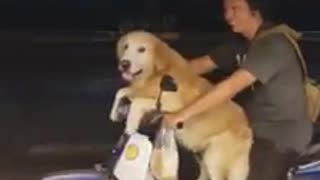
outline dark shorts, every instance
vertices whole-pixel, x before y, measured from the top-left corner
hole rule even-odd
[[[255,138],[255,140],[251,151],[250,160],[250,172],[248,180],[286,180],[287,173],[290,168],[297,162],[297,158],[299,157],[299,153],[293,150],[281,151],[270,141],[260,138]]]

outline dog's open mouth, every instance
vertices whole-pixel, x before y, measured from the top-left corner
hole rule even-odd
[[[137,71],[133,73],[132,73],[128,71],[124,72],[122,72],[122,75],[123,79],[127,80],[128,81],[134,80],[133,79],[137,76],[139,75],[144,71],[141,69]]]

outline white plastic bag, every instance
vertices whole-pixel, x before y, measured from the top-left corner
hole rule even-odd
[[[179,161],[178,151],[175,137],[173,129],[166,128],[163,124],[156,136],[154,144],[154,148],[152,157],[151,162],[151,170],[153,175],[158,179],[177,179],[178,175],[178,171]]]

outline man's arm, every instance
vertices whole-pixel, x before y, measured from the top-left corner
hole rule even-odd
[[[245,62],[241,64],[239,69],[233,73],[230,77],[221,82],[215,86],[213,88],[210,92],[199,99],[183,110],[178,114],[182,116],[180,120],[184,120],[188,119],[193,116],[205,111],[214,106],[234,97],[238,93],[251,85],[256,81],[258,81],[263,84],[265,84],[286,67],[288,66],[288,63],[295,63],[291,60],[294,58],[294,51],[292,47],[288,41],[281,35],[274,35],[267,38],[263,39],[256,43],[248,54]]]
[[[217,66],[216,64],[209,55],[204,55],[206,56],[203,56],[196,58],[190,60],[189,64],[193,72],[200,75],[207,73],[217,68]]]
[[[251,85],[256,81],[256,77],[248,71],[244,69],[240,69],[236,71],[230,76],[230,77],[213,87],[211,91],[202,97],[197,100],[189,106],[187,107],[179,113],[182,117],[182,121],[186,120],[207,110],[234,97],[235,95],[247,87]]]
[[[200,75],[202,75],[218,68],[228,71],[232,69],[236,66],[236,61],[235,56],[239,53],[239,49],[243,48],[246,45],[242,44],[239,44],[238,41],[234,41],[236,42],[230,41],[232,42],[227,42],[220,45],[209,51],[208,54],[197,58],[191,59],[189,64],[190,64],[191,69],[196,73]]]

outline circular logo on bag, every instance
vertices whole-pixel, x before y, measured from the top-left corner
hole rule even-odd
[[[134,145],[135,144],[132,144],[128,145],[128,146],[125,151],[125,158],[128,160],[134,160],[138,157],[139,153],[139,149],[138,146]]]

